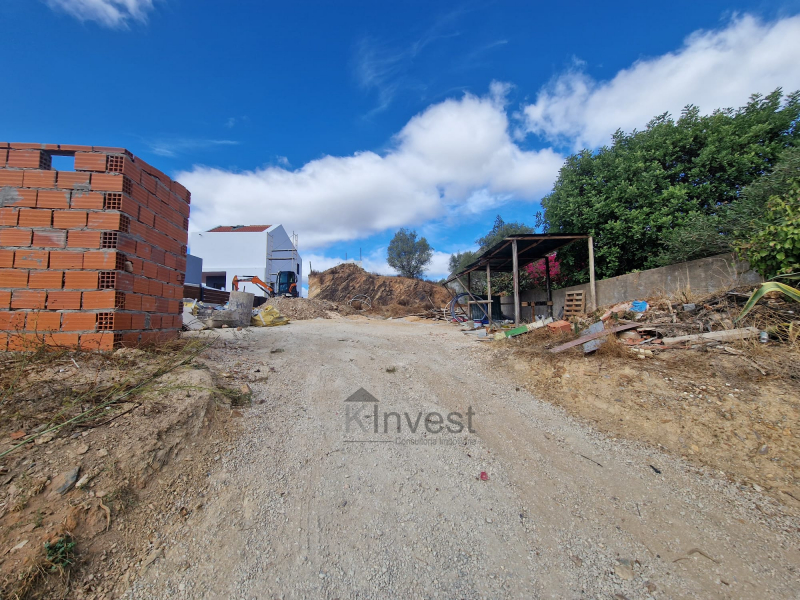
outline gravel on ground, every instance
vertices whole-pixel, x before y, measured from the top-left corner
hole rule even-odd
[[[602,598],[797,598],[800,520],[771,498],[648,446],[605,436],[516,386],[509,374],[484,360],[487,349],[449,325],[355,317],[299,321],[284,327],[221,332],[226,343],[210,357],[228,371],[259,372],[253,388],[253,406],[243,410],[243,433],[234,448],[222,454],[191,514],[152,535],[153,560],[141,567],[128,598]],[[470,411],[473,433],[467,430]]]

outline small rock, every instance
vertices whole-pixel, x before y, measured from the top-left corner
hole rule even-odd
[[[758,452],[761,455],[765,455],[768,453],[769,449],[767,445],[765,444],[763,445],[762,445]]]
[[[573,563],[578,567],[582,566],[582,559],[576,555],[573,555],[570,557]]]
[[[150,566],[153,562],[159,558],[163,553],[161,547],[152,551],[148,557],[143,561],[141,568],[143,570]]]
[[[634,572],[630,561],[626,559],[618,559],[618,564],[616,565],[614,570],[616,575],[623,580],[631,580],[634,576]]]
[[[75,450],[75,454],[78,455],[82,455],[89,451],[89,446],[85,444],[80,446]]]
[[[654,583],[650,581],[646,581],[645,584],[645,588],[646,588],[648,592],[652,593],[656,591],[658,587]]]
[[[21,549],[26,545],[27,545],[29,540],[24,540],[13,547],[9,552],[13,552]]]
[[[63,495],[73,487],[77,481],[80,468],[79,466],[75,466],[55,478],[52,482],[53,490],[51,495]]]
[[[109,454],[107,449],[103,448],[103,449],[98,450],[97,455],[98,457],[102,458],[108,456],[108,454]]]
[[[252,394],[252,391],[249,385],[245,383],[240,387],[240,391],[242,394],[247,395]]]
[[[54,439],[54,434],[49,433],[44,435],[43,435],[35,439],[35,444],[37,445],[41,445],[47,443],[48,443]]]

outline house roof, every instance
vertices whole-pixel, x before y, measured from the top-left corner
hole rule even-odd
[[[237,225],[233,226],[218,226],[208,231],[210,232],[261,232],[265,231],[271,227],[271,225]]]
[[[513,272],[513,260],[512,241],[516,239],[518,247],[518,264],[520,268],[544,257],[574,241],[588,238],[589,234],[558,234],[519,234],[508,236],[487,250],[475,261],[457,273],[451,275],[447,282],[451,281],[469,272],[485,268],[488,263],[492,272]]]

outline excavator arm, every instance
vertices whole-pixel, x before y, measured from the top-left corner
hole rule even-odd
[[[234,276],[232,283],[233,291],[239,291],[239,283],[252,283],[262,290],[266,295],[268,297],[272,297],[275,295],[274,291],[270,285],[266,283],[256,276],[244,276],[242,277]]]

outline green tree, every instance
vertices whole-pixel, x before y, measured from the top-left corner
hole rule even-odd
[[[688,225],[666,232],[662,251],[659,256],[659,263],[664,265],[742,249],[760,230],[774,223],[775,215],[766,215],[769,198],[776,196],[784,197],[800,179],[800,148],[795,147],[784,150],[771,173],[763,175],[744,188],[736,200],[720,206],[716,212],[711,214],[694,211],[687,219]]]
[[[433,250],[424,237],[417,239],[417,232],[402,227],[395,235],[388,246],[387,259],[388,264],[403,276],[413,278],[420,278],[426,267],[431,261]]]
[[[594,237],[597,274],[601,279],[664,264],[666,251],[672,249],[671,260],[682,260],[715,253],[729,245],[716,237],[724,228],[720,220],[730,205],[740,199],[742,188],[771,171],[785,149],[800,145],[800,132],[797,125],[800,114],[800,92],[784,97],[780,89],[764,97],[755,94],[743,108],[718,110],[708,116],[701,116],[697,107],[687,106],[676,122],[667,113],[654,118],[643,131],[615,132],[611,145],[594,152],[583,150],[567,159],[550,194],[542,200],[543,210],[537,222],[546,232],[589,233]],[[575,244],[559,252],[559,260],[569,285],[588,281],[588,254],[585,244]],[[669,245],[668,240],[677,230],[684,230],[683,242]]]
[[[451,255],[449,265],[451,273],[457,273],[476,260],[485,252],[497,243],[509,236],[517,234],[533,233],[533,228],[519,222],[505,222],[500,215],[497,215],[492,228],[487,234],[476,241],[480,249],[476,252],[467,251]],[[492,294],[508,294],[513,292],[513,277],[511,273],[494,273],[492,277]],[[472,272],[471,281],[472,291],[478,293],[486,293],[485,272]],[[520,289],[524,290],[530,288],[530,277],[525,269],[520,268],[519,274],[520,278]]]
[[[774,195],[768,199],[765,213],[760,221],[761,227],[746,241],[740,244],[739,251],[750,263],[751,267],[760,273],[767,280],[777,275],[800,272],[800,180],[795,180],[792,190],[781,196]]]
[[[490,248],[510,235],[533,233],[533,229],[525,224],[517,222],[506,223],[499,214],[497,215],[493,226],[489,233],[475,241],[479,246],[478,255],[482,254]]]

